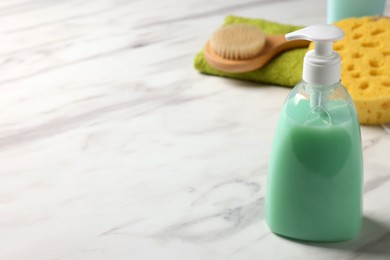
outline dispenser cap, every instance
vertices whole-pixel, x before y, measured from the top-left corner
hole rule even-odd
[[[341,59],[337,52],[332,50],[333,42],[334,41],[342,39],[344,35],[343,31],[338,27],[331,25],[313,25],[285,35],[286,40],[295,40],[300,39],[312,41],[314,42],[314,51],[307,52],[304,59],[303,76],[302,75],[303,80],[309,83],[319,85],[332,85],[338,83],[341,77]]]

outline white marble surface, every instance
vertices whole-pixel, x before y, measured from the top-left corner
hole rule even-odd
[[[0,259],[133,259],[213,259],[390,259],[390,132],[381,127],[362,127],[365,175],[364,196],[364,226],[360,237],[353,241],[333,244],[305,244],[283,239],[269,232],[263,220],[267,161],[278,114],[289,89],[272,86],[264,86],[198,74],[193,68],[193,58],[213,30],[217,28],[225,16],[230,14],[265,18],[280,22],[306,25],[325,22],[325,1],[300,0],[296,1],[244,0],[240,1],[200,0],[133,1],[125,0],[74,0],[60,1],[38,0],[7,0],[0,2]],[[390,6],[388,2],[385,14],[390,15]]]

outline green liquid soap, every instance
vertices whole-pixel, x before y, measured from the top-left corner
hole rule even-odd
[[[287,100],[281,113],[271,153],[269,168],[267,193],[266,198],[266,220],[271,230],[280,235],[301,240],[326,242],[347,240],[356,237],[360,232],[362,217],[362,157],[360,133],[360,129],[355,110],[351,100],[329,99],[324,106],[319,106],[313,109],[309,100],[300,98],[296,90]]]

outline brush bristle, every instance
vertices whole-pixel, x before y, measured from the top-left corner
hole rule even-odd
[[[254,26],[245,24],[234,24],[223,26],[213,34],[210,43],[212,49],[217,55],[226,59],[237,60],[249,59],[252,58],[261,52],[265,44],[265,36],[263,32],[258,28]]]

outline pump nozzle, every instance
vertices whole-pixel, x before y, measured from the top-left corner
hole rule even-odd
[[[291,33],[285,35],[285,37],[288,41],[291,40],[295,40],[299,39],[313,41],[315,44],[314,49],[315,55],[322,56],[332,56],[332,46],[334,41],[342,39],[344,35],[343,31],[339,28],[335,26],[329,25],[313,25]]]
[[[312,41],[314,42],[314,51],[310,51],[305,55],[303,73],[302,79],[309,83],[319,85],[330,85],[338,83],[340,81],[341,61],[340,57],[336,52],[332,50],[333,41],[342,39],[344,35],[343,31],[338,27],[330,25],[313,25],[285,35],[286,40],[293,40],[300,39]]]

